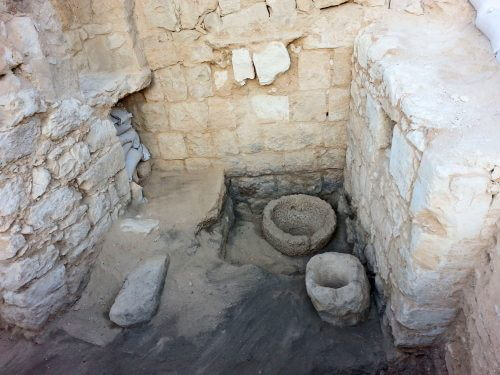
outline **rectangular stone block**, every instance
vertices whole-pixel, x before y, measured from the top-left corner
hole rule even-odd
[[[165,159],[185,159],[188,155],[187,148],[185,142],[184,135],[180,133],[162,133],[158,135],[158,144],[160,156]]]
[[[346,85],[350,84],[352,75],[352,57],[353,49],[350,47],[341,47],[334,50],[333,60],[332,75],[332,85]]]
[[[344,149],[347,147],[347,122],[343,121],[331,123],[322,127],[323,143],[325,147],[337,148]]]
[[[331,88],[329,91],[328,116],[328,121],[335,121],[348,120],[349,115],[350,101],[350,92],[349,88]]]
[[[229,98],[212,97],[208,99],[208,112],[209,110],[208,118],[208,127],[211,129],[235,129],[237,125],[237,116],[238,112],[233,99]]]
[[[304,50],[299,55],[298,69],[299,75],[299,86],[301,90],[326,89],[330,87],[331,66],[330,65],[330,53],[327,51],[310,51]]]
[[[166,97],[168,101],[173,102],[182,101],[187,99],[187,86],[186,81],[184,77],[184,72],[181,66],[177,64],[169,67],[158,70],[153,73],[153,81],[155,85],[159,85],[164,97]]]
[[[170,105],[170,125],[171,129],[186,132],[203,132],[208,127],[208,106],[206,101],[194,101],[190,102],[174,103]]]
[[[218,131],[213,134],[214,147],[216,155],[221,156],[231,155],[235,155],[239,153],[238,142],[235,130],[221,129],[223,130]]]
[[[303,121],[305,122],[310,121],[321,122],[326,120],[327,114],[327,102],[326,91],[320,90],[315,90],[313,91],[301,91],[290,95],[290,107],[292,120],[297,121]]]
[[[121,144],[117,143],[111,147],[111,149],[93,164],[81,175],[77,179],[80,188],[86,191],[91,190],[105,180],[112,177],[125,167],[125,163],[123,151]]]
[[[262,95],[257,95],[252,97],[251,98],[251,102],[252,108],[259,122],[263,123],[277,121],[287,121],[289,118],[289,106],[288,97],[284,96]]]
[[[197,99],[201,98],[205,98],[213,95],[212,83],[211,78],[211,70],[209,64],[200,64],[186,69],[186,76],[188,87],[189,93],[192,97]]]
[[[212,137],[210,133],[203,134],[186,134],[186,142],[188,149],[188,153],[190,157],[210,157],[214,156],[214,152],[212,140]]]

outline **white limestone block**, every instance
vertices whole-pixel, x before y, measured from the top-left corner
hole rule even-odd
[[[12,234],[4,233],[0,235],[0,260],[4,260],[9,259],[13,257],[18,253],[21,248],[25,246],[26,242],[25,237],[21,234]]]
[[[285,72],[290,68],[291,60],[285,45],[281,42],[271,42],[259,51],[253,54],[253,59],[260,85],[268,85],[272,83],[278,75]]]
[[[44,250],[30,257],[23,258],[13,263],[0,263],[0,287],[9,290],[17,290],[32,280],[41,276],[48,272],[53,266],[59,254],[58,250],[52,244]]]
[[[32,177],[33,181],[32,190],[31,194],[33,199],[35,199],[42,195],[46,190],[50,182],[51,178],[50,172],[46,169],[42,167],[35,167],[32,172]]]
[[[246,79],[255,79],[255,72],[250,53],[245,47],[240,49],[236,49],[232,51],[232,63],[234,78],[240,85],[244,85],[246,83]]]
[[[251,103],[253,110],[256,115],[258,119],[265,121],[288,121],[289,117],[289,104],[287,96],[258,95],[251,97]]]
[[[224,16],[228,14],[233,13],[239,11],[241,6],[240,4],[240,0],[219,0],[219,6],[221,11],[221,15]]]
[[[81,200],[81,194],[76,191],[72,188],[67,186],[63,186],[52,191],[43,197],[39,202],[32,206],[26,219],[26,223],[33,226],[34,229],[47,228],[54,224],[68,215],[77,201]]]
[[[412,146],[409,145],[404,136],[399,129],[399,127],[395,126],[393,132],[390,155],[389,170],[394,180],[403,199],[409,201],[413,181],[415,176],[417,165],[418,157]]]
[[[111,308],[109,315],[111,321],[123,327],[127,327],[136,324],[145,322],[150,320],[156,312],[160,301],[160,296],[166,275],[169,262],[168,256],[164,255],[147,259],[140,264],[127,277],[122,287]]]
[[[46,124],[42,128],[42,133],[52,139],[58,139],[81,126],[86,121],[90,118],[92,111],[91,107],[83,104],[75,99],[72,98],[67,100],[62,101],[56,110],[50,115]]]

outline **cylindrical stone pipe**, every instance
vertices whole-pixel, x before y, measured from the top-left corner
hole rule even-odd
[[[476,22],[475,21],[476,26],[489,40],[491,44],[498,63],[500,63],[500,1],[496,0],[470,0],[471,3],[477,11]]]
[[[142,147],[141,145],[138,149],[132,148],[130,149],[126,155],[125,164],[125,168],[130,181],[132,181],[133,175],[136,168],[143,155]]]

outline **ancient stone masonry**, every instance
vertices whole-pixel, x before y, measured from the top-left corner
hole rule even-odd
[[[186,1],[152,1],[136,2],[134,10],[138,31],[138,37],[153,75],[152,85],[142,92],[126,98],[124,105],[134,114],[143,141],[152,152],[155,168],[172,171],[201,169],[213,165],[224,167],[228,176],[257,176],[317,172],[320,180],[341,182],[344,165],[351,71],[351,56],[354,37],[360,28],[376,15],[380,8],[352,4],[320,10],[312,1],[233,0],[227,1],[202,1],[191,7]],[[165,16],[154,10],[164,10]]]
[[[457,25],[447,28],[447,38],[441,40],[443,24],[426,23],[424,33],[418,18],[407,17],[371,26],[360,33],[355,44],[351,112],[348,135],[346,186],[357,212],[359,233],[365,232],[364,242],[358,246],[358,255],[365,260],[374,274],[376,287],[386,302],[385,315],[397,345],[410,347],[429,345],[449,329],[449,325],[464,311],[466,317],[458,338],[447,345],[448,363],[471,363],[473,374],[492,374],[499,371],[498,357],[499,339],[497,302],[485,303],[484,298],[498,292],[498,256],[496,252],[499,214],[498,173],[500,158],[498,119],[494,113],[498,107],[500,72],[491,57],[488,44],[477,32],[471,33]],[[487,62],[481,69],[474,69],[476,57]],[[467,84],[455,79],[450,72],[467,77]],[[472,357],[465,361],[462,353],[471,353]],[[474,285],[482,285],[482,291],[475,289]],[[425,56],[416,55],[425,48]],[[473,51],[474,58],[464,58]]]
[[[308,194],[334,201],[337,217],[335,237],[342,230],[344,252],[354,243],[354,254],[366,267],[380,313],[397,346],[412,349],[430,345],[445,347],[447,366],[458,374],[495,374],[500,372],[499,274],[500,160],[498,121],[500,70],[490,50],[498,55],[497,27],[490,27],[498,13],[487,1],[472,0],[479,13],[465,0],[5,0],[0,2],[0,317],[3,325],[21,327],[25,332],[40,330],[51,316],[67,307],[79,297],[105,234],[132,199],[142,200],[142,189],[138,184],[152,171],[161,174],[161,182],[185,184],[181,172],[210,169],[203,178],[217,180],[216,203],[195,227],[197,237],[220,220],[223,203],[227,221],[235,213],[238,218],[256,220],[270,201],[287,194]],[[116,316],[126,326],[150,319],[155,312],[168,261],[162,259],[151,283],[158,287],[147,297],[148,311],[136,310],[130,322],[122,319],[129,307],[125,298]],[[160,221],[135,217],[121,222],[123,232],[157,233]],[[362,299],[354,321],[364,318],[369,288],[364,277]],[[194,179],[188,183],[198,186],[202,180]],[[289,264],[290,275],[298,268]]]
[[[112,8],[107,11],[123,16],[98,19],[103,13],[94,2],[95,20],[88,14],[82,15],[90,9],[76,8],[64,2],[31,1],[7,3],[9,13],[0,13],[0,36],[2,43],[0,90],[0,290],[2,297],[0,316],[4,322],[30,330],[40,329],[51,314],[74,301],[84,285],[99,242],[111,223],[122,211],[131,198],[123,151],[113,125],[107,116],[111,106],[124,95],[144,87],[149,83],[148,68],[140,68],[140,58],[135,57],[124,8]],[[75,24],[77,18],[81,24]]]

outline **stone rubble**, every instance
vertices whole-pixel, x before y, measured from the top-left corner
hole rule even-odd
[[[160,296],[166,276],[169,263],[169,259],[167,255],[163,255],[146,259],[133,270],[127,277],[111,308],[109,315],[110,320],[119,326],[126,327],[141,323],[145,323],[151,319],[157,310],[160,300]]]

